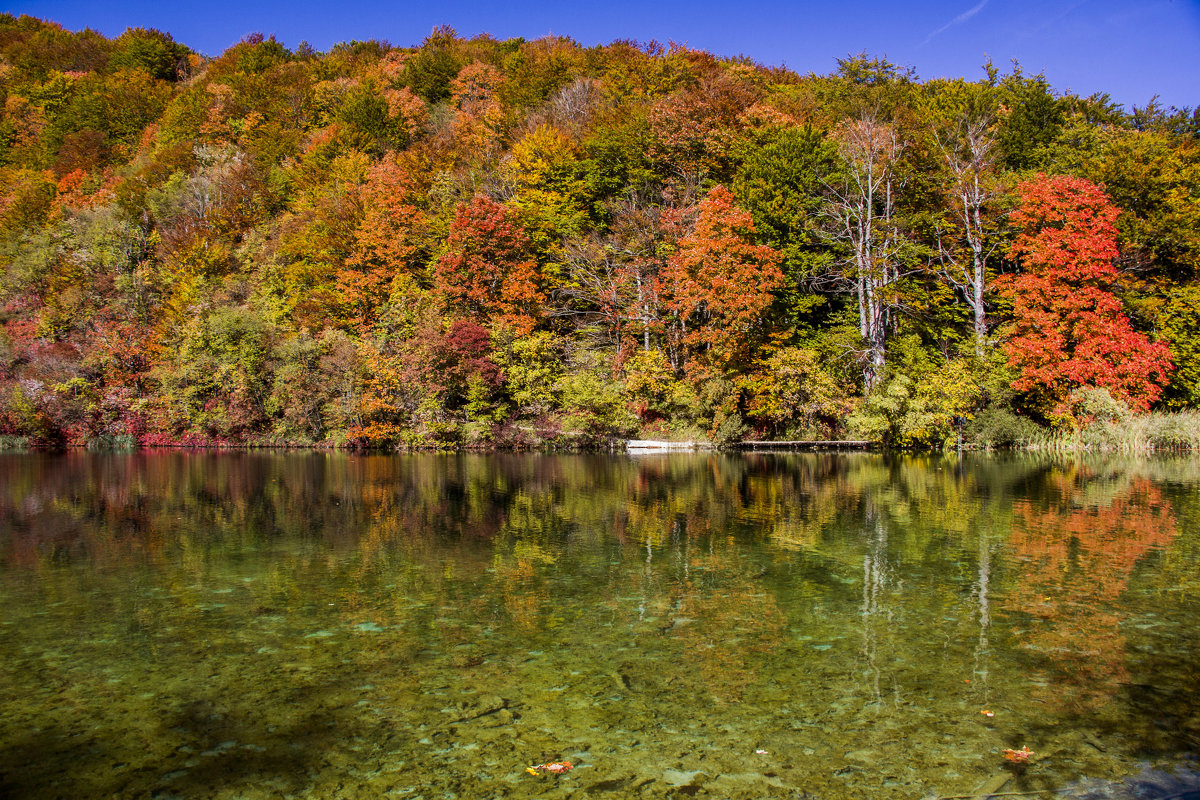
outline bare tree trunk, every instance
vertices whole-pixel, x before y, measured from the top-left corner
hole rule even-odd
[[[644,290],[644,279],[639,268],[636,274],[636,281],[637,299],[638,307],[641,312],[641,320],[643,331],[643,341],[644,351],[649,352],[651,348],[650,331],[651,316],[648,302]]]
[[[870,393],[882,378],[886,362],[886,341],[891,322],[891,312],[896,303],[893,284],[899,279],[898,253],[902,238],[896,222],[896,163],[904,147],[893,127],[867,114],[848,122],[842,132],[840,148],[844,169],[844,178],[840,187],[830,187],[831,199],[828,214],[835,222],[832,238],[844,244],[849,252],[844,276],[857,295],[860,333],[864,342],[863,375],[865,392]]]
[[[950,242],[939,232],[939,254],[942,278],[961,295],[972,311],[976,353],[980,358],[984,354],[987,336],[986,311],[984,298],[987,276],[987,260],[995,245],[988,244],[983,211],[993,195],[988,183],[995,166],[995,142],[991,130],[991,120],[985,117],[972,119],[962,118],[947,142],[938,137],[938,143],[951,180],[947,190],[951,193],[954,224],[959,230]]]

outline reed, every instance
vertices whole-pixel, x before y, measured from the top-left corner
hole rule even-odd
[[[1058,452],[1077,452],[1081,451],[1137,453],[1158,452],[1194,452],[1200,450],[1200,412],[1190,410],[1177,412],[1151,412],[1095,421],[1088,425],[1074,428],[1040,429],[1030,439],[1026,446],[1031,449]]]

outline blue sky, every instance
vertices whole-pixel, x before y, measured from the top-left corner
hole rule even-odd
[[[1055,88],[1085,95],[1102,91],[1124,106],[1143,106],[1156,94],[1164,105],[1200,106],[1200,0],[941,0],[919,3],[873,0],[745,0],[735,3],[706,0],[618,0],[553,4],[526,0],[442,0],[438,2],[267,0],[176,2],[156,0],[18,0],[7,11],[51,19],[71,29],[90,27],[113,37],[129,26],[159,28],[200,52],[216,55],[251,31],[272,34],[290,48],[305,40],[319,50],[352,39],[385,39],[396,45],[418,44],[435,25],[450,24],[463,36],[485,32],[499,38],[565,35],[587,46],[619,39],[674,41],[722,55],[746,55],[766,65],[785,65],[800,72],[830,72],[836,58],[864,51],[916,69],[921,78],[982,75],[980,67],[989,56],[1005,73],[1015,57],[1027,73],[1043,72]]]

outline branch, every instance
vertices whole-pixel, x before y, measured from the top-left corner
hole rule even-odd
[[[973,798],[984,798],[1014,796],[1027,796],[1043,794],[1055,794],[1060,793],[1065,790],[1055,789],[1042,789],[1038,790],[1017,791],[1005,792],[998,792],[979,794],[968,794],[938,797],[936,800],[970,800]],[[1163,798],[1163,800],[1170,800],[1170,798]]]

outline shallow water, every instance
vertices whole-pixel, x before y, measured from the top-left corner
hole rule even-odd
[[[1200,464],[1193,460],[1050,461],[1027,457],[887,457],[875,455],[383,456],[164,453],[112,456],[77,453],[61,456],[0,454],[0,797],[293,798],[709,797],[928,798],[991,790],[1070,789],[1074,796],[1132,796],[1123,779],[1189,763],[1200,742]],[[530,776],[525,767],[566,759],[576,768],[561,776]],[[1036,754],[1026,763],[1006,762],[1002,750],[1026,747]],[[1163,782],[1187,791],[1186,772]]]

